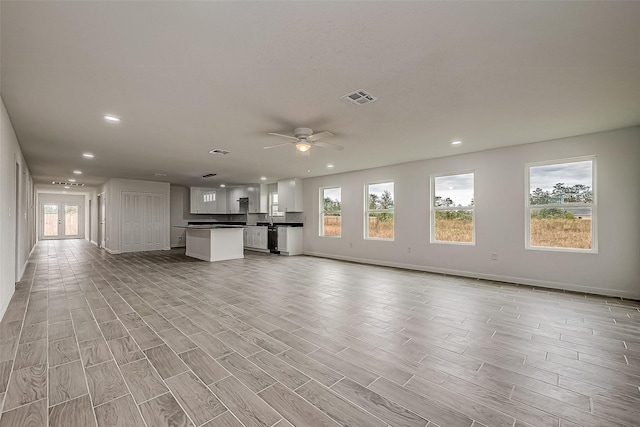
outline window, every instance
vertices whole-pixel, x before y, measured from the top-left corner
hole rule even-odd
[[[273,193],[269,193],[269,207],[271,216],[284,216],[284,212],[280,212],[278,209],[278,193],[276,192],[271,192]]]
[[[376,183],[367,185],[367,194],[365,220],[366,227],[365,234],[365,238],[372,239],[394,240],[394,182],[387,182],[385,183]]]
[[[203,202],[208,203],[215,202],[216,200],[216,192],[214,191],[208,191],[203,194]]]
[[[335,188],[322,188],[320,192],[321,199],[320,202],[321,207],[320,218],[320,236],[327,237],[341,237],[341,187]]]
[[[474,211],[474,172],[459,174],[437,175],[431,175],[431,243],[475,244]]]
[[[587,252],[597,252],[595,228],[596,220],[595,164],[595,156],[558,161],[526,164],[526,249],[561,250]]]

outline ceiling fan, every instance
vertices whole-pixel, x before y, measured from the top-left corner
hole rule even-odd
[[[341,151],[345,148],[339,145],[329,143],[319,140],[335,136],[334,134],[328,131],[324,131],[314,134],[312,130],[308,128],[301,128],[303,127],[294,129],[294,136],[287,135],[276,133],[268,133],[272,135],[285,138],[291,140],[287,142],[269,146],[265,146],[264,149],[268,149],[289,144],[294,144],[297,150],[301,152],[306,152],[313,146]]]

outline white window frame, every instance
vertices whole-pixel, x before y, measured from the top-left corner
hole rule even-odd
[[[395,180],[381,180],[366,183],[364,189],[364,240],[387,241],[394,241],[396,236],[395,229],[395,207],[396,203],[395,194]],[[393,184],[393,194],[394,208],[391,209],[369,210],[369,185],[385,184],[389,183]],[[393,216],[393,238],[369,237],[369,213],[391,213]]]
[[[597,223],[597,155],[590,155],[584,156],[535,162],[525,163],[524,174],[525,172],[525,249],[536,251],[550,251],[598,254]],[[593,196],[593,203],[582,203],[534,205],[530,205],[530,169],[533,167],[580,162],[592,161],[592,184],[591,188]],[[530,225],[531,209],[542,208],[540,207],[565,209],[572,208],[591,208],[591,249],[569,248],[537,246],[531,246],[530,233]]]
[[[430,244],[443,244],[469,246],[475,246],[476,242],[476,230],[475,221],[476,217],[475,208],[476,203],[475,196],[475,170],[469,170],[465,171],[453,172],[430,174]],[[435,191],[435,182],[436,178],[450,176],[465,175],[468,174],[473,174],[473,180],[474,206],[462,206],[440,207],[435,207],[435,200],[436,196]],[[471,242],[446,241],[436,240],[435,225],[435,214],[439,211],[457,211],[459,210],[468,210],[472,212],[472,225],[473,229]]]
[[[270,192],[268,198],[269,196],[269,211],[271,216],[274,217],[281,217],[285,215],[285,212],[282,212],[278,210],[279,203],[278,202],[278,192]],[[273,200],[276,199],[275,201]],[[274,209],[275,206],[275,211]]]
[[[329,186],[327,187],[321,187],[319,190],[319,237],[334,238],[342,238],[342,228],[340,223],[340,235],[336,236],[332,235],[324,235],[324,217],[325,213],[324,206],[324,191],[328,189],[340,189],[340,197],[341,195],[341,186]],[[341,217],[341,208],[338,212]],[[340,199],[340,207],[342,207],[342,202]]]

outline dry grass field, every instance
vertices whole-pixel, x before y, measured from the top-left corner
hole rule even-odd
[[[435,238],[438,241],[453,242],[473,242],[473,221],[470,219],[436,219],[435,224]]]
[[[531,246],[569,248],[590,249],[592,244],[591,239],[591,220],[549,218],[543,219],[531,218]],[[436,240],[454,242],[472,242],[473,230],[473,224],[471,220],[451,219],[437,219],[435,226]],[[394,238],[393,222],[376,221],[376,218],[370,218],[369,237],[374,238]],[[341,216],[324,216],[324,235],[340,237],[341,233]]]
[[[541,219],[532,217],[530,231],[531,246],[570,248],[591,249],[592,245],[591,238],[591,219],[572,219],[550,218]]]
[[[341,216],[331,216],[325,215],[323,219],[324,221],[323,226],[324,236],[341,237]]]

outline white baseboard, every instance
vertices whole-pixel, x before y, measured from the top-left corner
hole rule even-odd
[[[104,249],[107,253],[112,254],[120,254],[121,252],[122,251],[116,250],[112,250],[106,247]]]
[[[640,300],[640,292],[635,292],[622,290],[582,286],[577,284],[547,281],[528,278],[506,276],[458,270],[446,269],[428,266],[374,260],[330,254],[315,252],[303,252],[304,255],[326,258],[365,264],[398,268],[435,273],[446,275],[466,277],[493,281],[511,283],[549,289],[559,290],[615,297],[636,300]]]
[[[98,246],[97,242],[92,240],[90,240],[90,243],[96,246]]]
[[[5,313],[12,298],[15,291],[15,290],[8,296],[7,300],[2,302],[2,306],[0,306],[0,321],[2,320]]]

